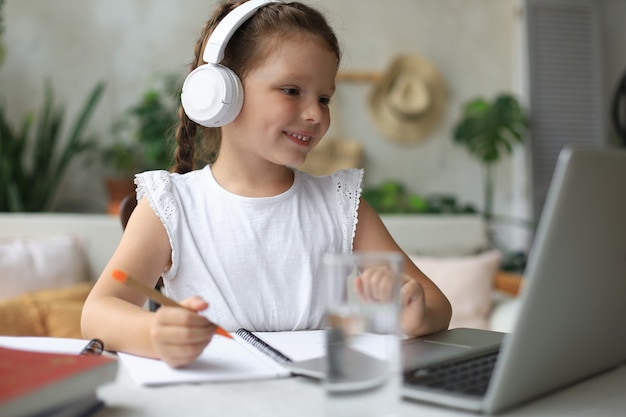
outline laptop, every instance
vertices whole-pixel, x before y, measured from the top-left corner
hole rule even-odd
[[[452,329],[421,338],[404,340],[402,347],[404,373],[403,398],[489,414],[494,414],[588,378],[626,362],[626,228],[626,150],[608,149],[586,149],[566,147],[560,153],[525,272],[525,283],[519,296],[520,308],[514,331],[510,334],[474,329]],[[288,364],[294,373],[320,378],[324,376],[324,359],[318,359]],[[469,385],[460,376],[462,369],[473,368]]]

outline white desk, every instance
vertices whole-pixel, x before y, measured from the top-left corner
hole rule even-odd
[[[115,382],[101,386],[98,390],[98,395],[107,405],[96,413],[93,417],[197,417],[217,416],[225,417],[324,417],[324,402],[323,389],[318,382],[301,377],[295,377],[244,383],[215,383],[174,385],[158,387],[146,387],[135,384],[121,362]],[[620,367],[514,409],[502,415],[516,417],[549,417],[553,416],[572,417],[613,417],[626,416],[626,363]],[[70,353],[78,353],[86,341],[71,339],[39,338],[17,338],[0,336],[0,346]],[[398,417],[443,417],[476,416],[478,415],[414,402],[402,401]]]
[[[324,415],[323,390],[317,382],[298,377],[258,382],[185,385],[146,388],[135,385],[121,366],[116,382],[101,387],[97,394],[108,404],[93,417],[195,417],[219,416],[224,417],[320,417]],[[626,365],[617,369],[542,398],[504,414],[508,416],[540,417],[555,416],[571,417],[582,416],[597,416],[616,417],[626,415]],[[428,417],[477,416],[473,414],[403,400],[398,417]]]

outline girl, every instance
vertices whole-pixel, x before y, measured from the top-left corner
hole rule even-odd
[[[151,171],[136,176],[138,202],[119,245],[85,303],[82,318],[83,336],[102,338],[108,349],[159,358],[175,368],[195,360],[213,337],[217,323],[230,331],[242,327],[258,331],[277,331],[319,328],[323,325],[323,278],[316,275],[322,255],[327,252],[378,251],[401,251],[371,207],[361,199],[362,170],[352,169],[321,177],[310,176],[297,170],[330,127],[329,103],[335,89],[335,80],[341,54],[335,35],[320,12],[300,3],[274,2],[261,7],[237,29],[227,45],[221,64],[233,70],[242,81],[244,96],[243,107],[233,121],[219,128],[203,128],[190,120],[181,108],[178,128],[175,172]],[[402,330],[411,337],[447,328],[451,314],[450,304],[436,286],[404,254],[405,266],[402,288]],[[146,300],[142,294],[113,280],[112,273],[117,268],[153,287],[161,275],[166,293],[187,308],[163,307],[152,313],[142,308]],[[201,56],[212,30],[237,4],[229,2],[220,5],[204,28],[195,49],[196,57],[192,70],[203,63]],[[196,129],[204,129],[203,143],[210,158],[205,166],[194,170]],[[384,275],[362,276],[364,292],[374,298],[378,287],[383,287]]]

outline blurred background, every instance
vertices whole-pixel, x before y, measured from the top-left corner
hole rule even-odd
[[[517,98],[531,126],[521,143],[515,143],[510,154],[504,151],[492,168],[495,174],[493,213],[524,221],[538,218],[558,151],[566,143],[600,146],[617,146],[625,140],[617,134],[611,114],[626,66],[626,2],[619,0],[303,0],[325,12],[341,42],[344,54],[332,110],[333,122],[327,138],[359,144],[359,164],[365,168],[365,187],[375,187],[391,182],[421,196],[444,195],[479,211],[485,209],[484,164],[453,138],[467,103],[480,97],[490,101],[503,93]],[[4,123],[17,132],[28,117],[34,118],[30,133],[34,134],[49,90],[57,107],[65,109],[59,143],[70,140],[73,124],[84,110],[86,101],[100,82],[104,86],[82,131],[85,138],[93,138],[92,150],[72,158],[45,210],[73,212],[106,212],[109,208],[105,179],[114,168],[101,156],[117,140],[128,145],[139,123],[169,123],[177,105],[167,95],[169,83],[175,86],[184,79],[200,29],[217,1],[207,0],[5,0],[2,9],[2,63],[0,67],[0,106]],[[446,90],[444,109],[433,130],[419,140],[400,142],[383,134],[369,113],[368,99],[395,58],[406,53],[428,61],[441,74]],[[501,225],[510,246],[524,248],[528,243],[528,230]],[[129,162],[127,169],[137,171],[150,166]],[[145,146],[140,152],[152,152]],[[8,155],[7,146],[0,151]]]

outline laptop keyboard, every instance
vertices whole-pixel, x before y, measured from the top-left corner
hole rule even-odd
[[[404,372],[404,381],[405,385],[423,386],[438,390],[442,390],[480,397],[485,395],[498,354],[497,351],[485,355],[451,362],[412,369]]]

